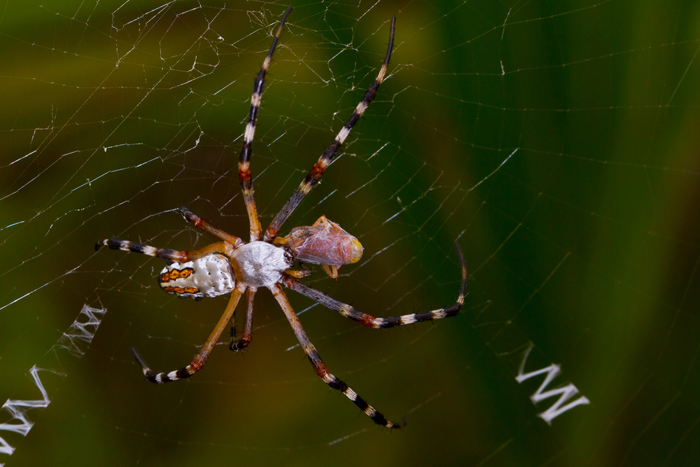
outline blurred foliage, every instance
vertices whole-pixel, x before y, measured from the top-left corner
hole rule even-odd
[[[385,332],[366,329],[289,292],[290,300],[330,369],[390,418],[410,422],[404,431],[388,435],[315,377],[295,339],[269,292],[257,294],[253,344],[240,356],[218,346],[203,372],[188,381],[155,387],[143,381],[129,349],[134,346],[154,368],[167,370],[186,365],[225,308],[225,298],[185,302],[162,293],[154,281],[163,261],[92,248],[97,239],[115,236],[167,248],[190,249],[212,242],[172,211],[183,204],[218,227],[245,238],[248,227],[235,168],[253,80],[286,4],[254,2],[65,2],[4,2],[0,11],[1,96],[0,135],[0,260],[3,283],[0,305],[0,400],[39,398],[28,372],[34,364],[68,374],[43,373],[52,402],[48,409],[28,412],[36,425],[26,438],[0,431],[17,452],[0,458],[7,465],[197,465],[217,462],[262,465],[567,465],[698,465],[700,301],[697,272],[700,257],[698,101],[698,2],[608,1],[296,3],[268,76],[252,161],[258,205],[263,223],[269,222],[340,128],[375,76],[384,54],[391,15],[397,15],[396,44],[388,78],[336,162],[284,228],[310,224],[323,213],[362,240],[366,254],[358,265],[344,267],[336,283],[317,270],[307,283],[366,312],[385,317],[451,305],[460,284],[454,240],[464,249],[469,271],[469,296],[459,318]],[[514,381],[525,351],[533,343],[525,372],[559,363],[564,371],[549,388],[572,382],[593,403],[562,414],[549,427],[536,416],[555,402],[551,398],[534,407],[529,398],[543,380]],[[49,350],[86,304],[108,310],[90,349],[79,362]]]

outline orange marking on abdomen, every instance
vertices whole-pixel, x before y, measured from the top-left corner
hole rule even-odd
[[[177,272],[179,272],[179,277],[182,278],[186,278],[190,276],[194,271],[192,268],[186,268]]]
[[[170,289],[174,290],[175,293],[180,294],[184,294],[188,293],[191,294],[195,294],[199,292],[198,288],[192,287],[176,287],[174,288],[170,288]],[[168,288],[166,288],[166,292],[167,290]]]

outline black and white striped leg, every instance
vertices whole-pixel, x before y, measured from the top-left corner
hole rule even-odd
[[[226,250],[226,242],[217,242],[209,245],[201,249],[189,251],[180,251],[168,249],[161,249],[151,246],[134,243],[129,241],[113,238],[103,240],[96,243],[95,250],[99,250],[101,246],[106,246],[112,249],[130,252],[134,252],[171,261],[181,262],[193,261],[213,253],[224,253]]]
[[[134,252],[154,257],[158,257],[164,259],[172,261],[183,262],[188,260],[189,255],[187,251],[180,251],[169,249],[163,249],[119,239],[114,238],[98,241],[95,245],[95,251],[99,250],[103,246],[105,246],[115,250],[119,250],[129,252]]]
[[[405,425],[405,421],[401,424],[397,424],[388,420],[379,412],[370,405],[345,383],[341,380],[330,373],[314,346],[309,340],[281,287],[275,283],[270,289],[283,310],[300,344],[310,361],[319,377],[328,385],[332,388],[340,391],[377,424],[390,428],[401,428]]]
[[[459,255],[462,277],[459,295],[455,304],[449,307],[433,310],[429,312],[382,318],[377,318],[359,311],[350,305],[338,301],[318,291],[303,284],[293,277],[285,276],[282,281],[285,286],[344,316],[371,328],[388,328],[425,321],[430,321],[455,316],[459,313],[464,302],[467,274],[463,256],[459,245],[454,243]]]
[[[378,89],[386,75],[393,47],[396,17],[392,17],[390,37],[385,59],[376,79],[366,92],[364,96],[345,125],[337,135],[334,141],[318,160],[304,180],[276,216],[265,232],[265,242],[274,240],[284,223],[305,197],[318,182],[328,166],[336,156],[339,149],[343,144],[357,122],[375,97]]]
[[[229,347],[232,351],[237,352],[247,347],[250,343],[252,339],[252,329],[253,307],[256,289],[252,287],[247,289],[247,308],[244,329],[242,337],[240,339],[236,339],[235,324],[234,322],[231,329],[231,342]]]
[[[252,146],[256,128],[258,112],[261,104],[263,88],[265,81],[265,77],[268,70],[277,44],[287,17],[292,10],[291,6],[283,16],[275,36],[273,42],[258,74],[254,80],[253,92],[251,98],[251,104],[243,140],[243,145],[239,157],[238,171],[244,200],[249,218],[250,226],[250,235],[251,241],[255,241],[260,240],[262,233],[262,228],[260,223],[254,196],[254,192],[251,172],[250,167],[250,160],[252,153]]]
[[[189,365],[181,369],[168,372],[156,372],[150,369],[143,359],[139,355],[136,350],[132,348],[132,351],[136,360],[142,368],[144,376],[150,381],[154,383],[164,383],[178,380],[190,377],[202,369],[223,331],[227,326],[233,315],[236,307],[242,295],[245,290],[245,286],[238,286],[232,293],[228,304],[218,323],[200,351]]]

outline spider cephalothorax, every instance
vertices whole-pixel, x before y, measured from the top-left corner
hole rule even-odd
[[[184,207],[179,210],[187,221],[221,240],[198,250],[184,251],[156,248],[113,238],[97,242],[96,250],[103,246],[157,257],[170,261],[159,276],[159,285],[167,292],[186,298],[200,299],[230,293],[231,297],[222,316],[200,351],[188,366],[168,373],[152,371],[133,348],[133,353],[148,381],[162,383],[190,377],[202,368],[228,323],[234,319],[235,308],[245,291],[247,298],[247,310],[243,335],[237,341],[232,327],[232,349],[238,351],[250,345],[252,333],[253,300],[258,287],[266,287],[271,291],[285,314],[296,336],[318,375],[331,387],[340,391],[376,423],[391,428],[399,428],[404,425],[391,422],[361,398],[341,380],[330,373],[307,336],[283,291],[281,284],[346,317],[372,328],[386,328],[458,315],[463,303],[467,276],[462,254],[456,242],[461,268],[461,284],[457,302],[452,306],[423,313],[376,319],[305,285],[298,280],[310,273],[307,269],[293,270],[295,261],[321,265],[331,277],[338,278],[338,267],[359,261],[364,250],[357,239],[323,216],[311,226],[294,227],[286,237],[277,237],[283,224],[318,181],[359,119],[372,101],[386,74],[393,46],[395,18],[392,19],[388,49],[379,73],[345,125],[268,227],[263,236],[255,202],[250,167],[250,160],[258,110],[261,102],[264,80],[290,8],[283,17],[261,69],[255,79],[249,114],[238,165],[238,172],[250,225],[250,242],[246,243],[239,238],[214,227]]]

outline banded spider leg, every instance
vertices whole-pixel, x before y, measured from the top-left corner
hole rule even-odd
[[[377,318],[359,311],[349,305],[340,302],[318,291],[303,284],[293,277],[285,275],[281,282],[288,288],[308,297],[320,304],[366,326],[374,328],[387,328],[455,316],[459,313],[464,302],[467,277],[467,273],[463,255],[459,245],[455,242],[455,247],[458,253],[461,270],[461,280],[459,294],[455,304],[449,307],[437,309],[427,312],[384,318]],[[390,428],[402,428],[406,423],[399,424],[389,421],[379,412],[360,397],[340,379],[331,374],[318,353],[314,345],[310,341],[281,288],[277,284],[270,288],[290,323],[300,344],[310,361],[319,377],[332,388],[338,390],[354,403],[377,424]]]
[[[106,239],[99,241],[95,244],[95,251],[99,250],[102,246],[106,246],[111,249],[138,253],[171,261],[180,262],[184,262],[193,261],[207,256],[214,253],[225,253],[229,249],[234,249],[243,245],[243,241],[239,238],[223,231],[212,226],[200,217],[194,214],[186,208],[182,207],[178,210],[188,222],[199,228],[216,236],[224,241],[211,244],[201,249],[189,251],[181,251],[154,247],[116,238]]]
[[[455,316],[459,313],[464,302],[467,277],[467,272],[463,254],[456,241],[454,245],[457,250],[461,267],[462,278],[459,295],[455,304],[451,306],[422,313],[418,313],[382,318],[377,318],[359,311],[350,305],[340,302],[326,295],[319,291],[305,285],[293,277],[285,276],[282,281],[286,287],[299,293],[332,310],[336,311],[345,317],[353,320],[365,326],[377,329],[383,329],[426,321],[430,321]]]
[[[256,128],[258,112],[262,101],[262,95],[266,74],[269,69],[273,55],[282,32],[287,18],[293,8],[289,6],[281,20],[267,55],[264,60],[260,70],[254,80],[250,108],[243,140],[243,145],[239,156],[238,171],[243,196],[249,219],[250,229],[250,242],[261,240],[262,230],[255,201],[253,184],[250,166],[250,159],[252,155],[252,146]],[[248,346],[252,338],[252,319],[254,298],[257,289],[251,286],[247,293],[247,309],[244,333],[241,339],[237,340],[235,334],[235,323],[232,320],[230,349],[237,352]]]
[[[391,22],[390,37],[386,55],[377,77],[354,110],[352,115],[338,134],[333,142],[324,152],[308,174],[267,228],[264,237],[264,241],[273,241],[277,236],[282,226],[304,198],[319,181],[328,166],[336,156],[339,149],[343,144],[360,118],[374,99],[378,89],[386,75],[392,52],[395,32],[395,25],[396,17],[393,17]]]
[[[132,351],[137,361],[141,366],[144,376],[150,381],[154,383],[163,383],[175,381],[189,377],[202,369],[222,333],[235,313],[235,309],[246,287],[239,284],[233,291],[227,306],[223,314],[202,348],[189,365],[181,369],[168,372],[156,372],[151,370],[133,347]]]
[[[228,255],[244,244],[241,239],[214,227],[200,217],[183,207],[178,210],[188,222],[201,229],[218,237],[224,241],[213,243],[198,250],[182,251],[158,248],[115,238],[102,240],[95,245],[96,250],[103,246],[119,250],[139,253],[172,261],[159,276],[159,283],[165,291],[175,293],[182,297],[188,296],[196,299],[231,292],[231,298],[219,322],[200,351],[190,364],[182,369],[165,373],[151,371],[133,347],[133,353],[148,380],[155,383],[161,383],[173,381],[191,376],[202,368],[223,330],[234,315],[236,306],[246,288],[244,284],[237,284],[223,255]],[[199,288],[192,287],[195,280],[201,278],[202,272],[196,270],[201,268],[206,277]]]
[[[271,46],[259,72],[255,77],[247,123],[243,139],[243,146],[239,155],[238,172],[250,224],[250,236],[251,242],[260,240],[262,235],[262,228],[260,223],[254,196],[253,184],[250,167],[250,159],[252,155],[252,146],[256,129],[257,118],[262,99],[262,95],[266,74],[269,69],[273,55],[288,15],[293,9],[289,7],[281,20]]]
[[[365,413],[375,423],[389,428],[393,428],[397,429],[405,426],[405,422],[398,424],[390,421],[383,415],[370,405],[345,383],[330,372],[322,360],[315,347],[308,338],[297,316],[293,310],[281,287],[277,284],[269,288],[284,312],[300,344],[314,368],[318,376],[331,388],[338,390],[342,393]]]

